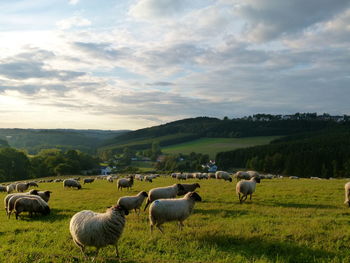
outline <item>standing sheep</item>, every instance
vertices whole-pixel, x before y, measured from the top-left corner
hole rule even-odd
[[[350,182],[347,182],[344,187],[345,189],[345,199],[344,204],[348,205],[350,208]]]
[[[74,242],[81,250],[85,256],[85,246],[91,246],[96,248],[96,257],[98,253],[100,248],[110,245],[115,245],[116,251],[116,256],[119,258],[118,246],[117,245],[118,240],[121,236],[125,225],[125,215],[128,215],[128,210],[118,205],[108,209],[105,213],[97,213],[89,210],[85,210],[77,213],[71,218],[69,228]]]
[[[124,178],[118,179],[117,183],[118,189],[118,190],[123,188],[127,188],[129,190],[132,186],[134,182],[134,178],[132,177],[128,178]]]
[[[80,189],[82,188],[80,183],[77,181],[73,179],[67,179],[63,181],[63,184],[64,188],[67,187],[75,188]]]
[[[238,196],[240,203],[242,203],[246,200],[248,195],[250,195],[250,200],[252,199],[252,195],[255,191],[256,187],[256,183],[260,183],[260,178],[258,177],[253,177],[249,180],[243,180],[238,182],[236,186],[236,192]],[[242,198],[241,196],[242,193]]]
[[[13,190],[14,192],[16,188],[16,184],[11,184],[6,186],[7,192],[9,194],[13,192]]]
[[[26,191],[29,187],[29,183],[18,183],[16,186],[16,191],[18,192],[22,192]]]
[[[0,185],[0,192],[7,192],[7,187],[2,185]]]
[[[232,182],[232,178],[230,176],[228,172],[222,171],[217,171],[215,174],[216,179],[225,179],[223,180]]]
[[[40,201],[39,199],[30,197],[22,197],[18,199],[17,199],[14,204],[14,210],[16,217],[16,219],[18,219],[18,215],[23,212],[29,212],[29,216],[31,217],[33,213],[41,213],[42,215],[46,215],[50,213],[50,209],[49,206]]]
[[[195,192],[188,192],[183,198],[177,199],[159,199],[153,202],[150,207],[149,212],[150,227],[152,233],[154,225],[164,234],[162,227],[161,227],[163,223],[173,221],[178,221],[181,230],[183,226],[183,221],[191,214],[194,207],[196,201],[202,201],[201,197]]]
[[[39,195],[45,202],[48,202],[50,198],[52,192],[47,190],[48,191],[42,191],[32,190],[28,192],[30,193],[29,194]]]
[[[15,195],[23,195],[21,196],[30,195],[38,195],[38,191],[36,190],[31,190],[30,192],[24,193],[17,193],[7,194],[9,195],[5,196],[4,201],[4,206],[6,213],[7,216],[8,214],[8,204],[11,197]]]
[[[144,199],[148,197],[148,195],[145,191],[141,191],[143,192],[139,192],[136,196],[126,196],[119,198],[117,204],[125,208],[130,211],[130,210],[134,209],[136,213],[138,210],[138,215],[140,211],[140,208],[144,200]]]
[[[149,191],[149,193],[146,205],[144,209],[144,211],[145,211],[149,204],[158,199],[164,199],[171,198],[175,198],[178,193],[180,190],[184,190],[184,187],[180,184],[174,184],[174,185],[166,187],[162,187],[154,188]]]
[[[187,194],[188,192],[192,192],[196,190],[196,188],[200,188],[200,185],[198,183],[194,183],[192,184],[181,184],[184,189],[183,190],[179,190],[177,194],[179,196]]]
[[[96,179],[92,178],[85,178],[83,181],[84,184],[89,183],[95,182],[93,181]]]

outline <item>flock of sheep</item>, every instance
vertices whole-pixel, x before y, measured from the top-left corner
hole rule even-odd
[[[149,205],[149,219],[151,233],[156,226],[160,232],[164,233],[162,226],[165,222],[177,221],[180,229],[182,229],[184,220],[188,219],[194,208],[195,202],[202,201],[201,197],[195,190],[200,187],[199,183],[185,184],[176,183],[170,186],[153,188],[148,192],[142,191],[134,196],[124,196],[119,198],[116,205],[107,209],[105,213],[99,213],[89,210],[80,211],[73,216],[70,221],[69,229],[74,242],[81,250],[85,256],[85,247],[96,247],[96,256],[100,248],[110,245],[114,245],[116,250],[116,255],[119,259],[119,253],[117,243],[122,234],[126,222],[125,217],[132,210],[139,214],[142,205],[146,199],[145,211]],[[33,213],[38,214],[46,215],[50,213],[50,208],[48,204],[50,197],[51,191],[39,191],[34,189],[28,192],[24,192],[30,187],[38,187],[37,182],[31,182],[27,183],[20,183],[10,184],[6,186],[0,186],[0,191],[5,191],[9,193],[4,199],[4,204],[6,213],[9,218],[14,211],[17,220],[19,214],[23,212],[28,212],[31,217]],[[241,204],[255,192],[257,183],[262,179],[269,178],[261,175],[254,171],[238,171],[233,177],[237,178],[236,193]],[[105,179],[110,182],[117,180],[117,187],[119,191],[125,188],[130,189],[133,185],[135,180],[151,182],[160,175],[131,175],[124,178],[118,178],[118,176],[96,177],[98,179]],[[192,179],[205,179],[214,178],[232,182],[232,177],[228,172],[221,171],[214,173],[175,173],[170,176],[179,180]],[[64,188],[68,187],[72,188],[81,189],[80,178],[65,179],[67,180],[56,179],[63,183]],[[345,202],[350,208],[350,181],[345,186]],[[86,184],[94,182],[96,178],[86,178],[82,181]],[[184,196],[181,198],[175,198],[178,196]]]

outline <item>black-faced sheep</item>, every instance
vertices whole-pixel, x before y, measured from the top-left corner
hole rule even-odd
[[[200,185],[198,183],[194,183],[192,184],[181,184],[183,188],[183,190],[179,190],[177,194],[179,196],[187,194],[189,192],[193,192],[197,189],[195,188],[200,188]]]
[[[151,231],[152,233],[154,225],[163,233],[162,224],[166,222],[174,221],[178,221],[181,230],[183,226],[183,221],[191,214],[194,207],[195,202],[202,200],[200,196],[195,192],[188,192],[183,198],[177,199],[159,199],[153,202],[150,207],[149,212],[149,216]]]

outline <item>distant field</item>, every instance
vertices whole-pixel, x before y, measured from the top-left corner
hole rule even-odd
[[[165,235],[156,230],[151,236],[150,232],[147,212],[141,212],[140,217],[133,212],[127,216],[127,223],[119,243],[119,251],[122,257],[121,262],[170,263],[180,262],[193,263],[224,263],[255,263],[334,262],[350,262],[350,230],[349,225],[350,209],[344,205],[344,192],[343,187],[346,180],[313,180],[307,179],[293,180],[287,179],[264,180],[258,185],[252,200],[240,205],[234,191],[236,182],[231,183],[213,179],[198,181],[201,185],[198,192],[202,197],[203,201],[196,204],[192,215],[184,223],[186,227],[180,232],[175,222],[164,224]],[[68,229],[70,219],[76,212],[87,209],[103,213],[107,206],[114,205],[120,196],[137,194],[138,192],[156,187],[174,184],[177,180],[168,177],[155,179],[152,183],[136,181],[132,190],[117,191],[116,182],[99,181],[83,186],[82,190],[63,189],[62,183],[41,183],[39,189],[51,190],[53,194],[49,203],[52,213],[48,216],[43,217],[37,216],[30,219],[25,213],[20,220],[7,219],[3,210],[0,214],[0,262],[91,262],[91,259],[84,259],[72,240]],[[96,262],[116,262],[114,255],[114,247],[102,248]],[[0,193],[0,198],[4,198],[7,193]],[[88,249],[88,253],[92,254],[93,249]],[[193,179],[185,182],[197,182]]]
[[[174,154],[181,153],[188,154],[192,152],[207,154],[209,154],[210,158],[214,158],[218,152],[234,150],[240,148],[244,148],[259,145],[267,144],[271,141],[275,139],[279,138],[279,136],[265,136],[261,137],[257,137],[235,138],[204,138],[183,143],[161,148],[164,153]]]

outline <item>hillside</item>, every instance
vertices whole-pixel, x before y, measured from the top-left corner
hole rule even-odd
[[[8,145],[14,148],[21,149],[25,149],[30,154],[37,154],[41,149],[56,148],[67,150],[68,149],[77,149],[89,153],[94,153],[97,147],[101,145],[104,141],[126,132],[125,130],[119,130],[113,131],[105,130],[85,130],[63,129],[0,129],[0,140],[7,141]]]
[[[161,125],[129,132],[123,134],[105,142],[103,146],[99,148],[99,152],[108,151],[117,153],[122,151],[124,147],[129,147],[135,150],[142,150],[150,147],[153,141],[157,141],[161,147],[188,142],[202,138],[238,138],[262,136],[282,136],[296,134],[306,132],[314,132],[329,128],[342,126],[345,123],[339,123],[331,120],[317,119],[287,119],[289,120],[276,119],[257,121],[250,119],[227,119],[221,120],[216,118],[202,117],[193,118],[176,121]]]

